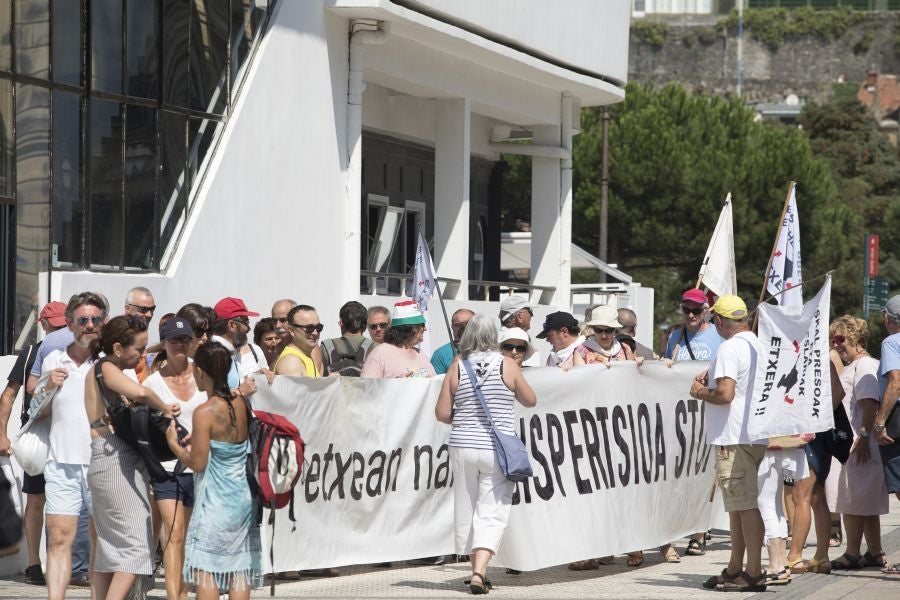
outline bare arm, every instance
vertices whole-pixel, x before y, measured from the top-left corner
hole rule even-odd
[[[30,373],[27,379],[25,388],[26,394],[30,395],[34,395],[34,391],[39,381],[39,377]]]
[[[17,393],[21,385],[10,380],[0,396],[0,456],[4,456],[9,455],[10,447],[10,441],[7,436],[7,429],[12,407]]]
[[[167,435],[167,440],[170,448],[178,459],[186,466],[197,472],[205,470],[209,459],[210,440],[213,421],[213,409],[209,401],[195,410],[192,421],[192,432],[189,439],[190,443],[188,447],[182,447],[178,442],[174,420],[170,425]]]
[[[449,424],[452,423],[452,406],[454,397],[458,387],[458,370],[457,366],[459,358],[456,356],[451,364],[442,384],[441,390],[435,408],[435,413],[436,419],[440,422]]]
[[[723,405],[730,404],[734,398],[735,394],[735,380],[726,377],[722,377],[716,380],[716,388],[710,389],[699,380],[695,379],[691,389],[691,396],[699,400],[711,403],[717,405]]]
[[[503,382],[514,394],[518,402],[526,407],[531,407],[535,406],[537,401],[535,393],[525,379],[520,368],[513,359],[504,356],[503,363],[503,373],[502,378]]]
[[[843,366],[839,356],[835,350],[830,351],[830,368],[831,386],[832,410],[836,410],[838,405],[841,403],[845,395],[845,391],[840,381],[840,372]]]
[[[170,414],[173,410],[170,406],[164,403],[154,391],[134,381],[128,377],[114,364],[103,362],[102,367],[103,381],[107,388],[113,392],[124,396],[136,403],[145,404],[166,414]]]
[[[884,427],[887,420],[896,405],[897,399],[900,394],[900,370],[891,370],[888,376],[888,382],[882,397],[878,411],[872,423],[880,428]],[[882,430],[876,434],[876,438],[879,444],[884,445],[890,445],[895,441],[887,435],[886,431]]]

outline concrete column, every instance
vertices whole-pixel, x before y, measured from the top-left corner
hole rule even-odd
[[[560,249],[558,267],[556,304],[559,309],[569,311],[571,306],[571,277],[573,178],[573,173],[571,153],[573,146],[572,140],[573,102],[570,94],[563,93],[561,103],[561,146],[569,152],[569,158],[561,158],[559,223],[560,231]]]
[[[560,194],[560,159],[532,157],[532,183],[531,216],[532,235],[531,250],[531,284],[556,288],[555,292],[533,293],[532,300],[561,307],[568,305],[568,297],[562,299],[559,293],[560,275],[559,261],[561,253]],[[538,145],[560,146],[560,126],[535,126],[533,136],[533,144]]]
[[[468,300],[469,240],[470,211],[469,206],[470,180],[470,109],[469,100],[465,98],[437,99],[435,142],[435,194],[434,239],[435,267],[439,276],[461,280],[459,285],[443,287],[445,299]]]

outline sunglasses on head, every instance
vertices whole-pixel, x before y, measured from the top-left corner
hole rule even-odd
[[[693,308],[688,307],[684,306],[681,306],[681,310],[685,315],[690,314],[695,315],[699,315],[703,313],[705,309],[703,307]]]
[[[527,349],[527,345],[523,345],[507,343],[501,345],[502,350],[509,352],[513,352],[514,351],[520,353],[524,353]]]
[[[388,328],[390,324],[386,323],[374,323],[368,325],[368,329],[373,331],[378,330],[383,330]]]
[[[79,326],[84,327],[90,322],[95,326],[103,325],[104,317],[101,315],[97,315],[95,316],[83,316],[75,318],[74,320]]]
[[[293,323],[289,323],[292,328],[304,330],[307,334],[321,333],[324,328],[324,325],[320,323],[313,325],[304,325]]]
[[[832,344],[835,345],[841,345],[845,343],[846,339],[846,337],[842,335],[835,335],[833,336],[832,337]]]
[[[614,329],[605,327],[592,327],[593,331],[597,334],[612,334],[616,331]]]

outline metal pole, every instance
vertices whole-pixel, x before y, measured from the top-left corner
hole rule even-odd
[[[609,178],[608,169],[608,133],[610,117],[609,110],[604,107],[602,119],[602,154],[600,192],[599,252],[598,253],[600,260],[607,263],[608,257],[608,182]],[[604,282],[606,278],[605,274],[601,273],[601,282]]]
[[[738,28],[737,49],[736,72],[736,96],[741,97],[742,91],[742,64],[743,42],[743,10],[744,0],[737,0],[738,8]]]

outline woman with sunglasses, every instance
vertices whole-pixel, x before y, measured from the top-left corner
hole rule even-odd
[[[889,513],[889,503],[878,445],[871,433],[881,394],[877,376],[879,361],[869,355],[865,348],[868,340],[868,326],[865,320],[845,314],[830,325],[831,342],[845,365],[839,378],[845,391],[843,401],[854,435],[854,440],[850,456],[840,471],[836,508],[843,516],[847,545],[845,554],[831,562],[831,569],[856,569],[869,566],[881,568],[887,565],[880,537],[880,515]],[[860,550],[863,534],[866,538],[867,552],[863,555]]]
[[[681,297],[680,310],[684,322],[673,329],[667,339],[664,358],[672,362],[687,360],[711,360],[720,345],[724,341],[715,328],[708,320],[709,304],[705,293],[699,289],[693,288],[684,292]]]
[[[529,334],[521,328],[514,327],[501,329],[499,336],[500,351],[503,356],[511,358],[520,368],[524,368],[522,364],[534,354],[535,350],[531,344]]]
[[[629,346],[620,342],[616,339],[616,330],[622,326],[617,317],[617,308],[609,305],[601,305],[593,309],[585,326],[591,330],[593,335],[588,336],[583,344],[577,348],[574,355],[574,365],[597,364],[603,364],[609,367],[613,361],[635,361],[640,365],[643,361],[642,357],[637,357]]]
[[[413,300],[395,303],[391,318],[391,323],[385,335],[384,342],[375,347],[366,358],[360,377],[367,378],[435,377],[436,373],[427,354],[419,351],[416,346],[422,342],[425,329],[425,319]]]

